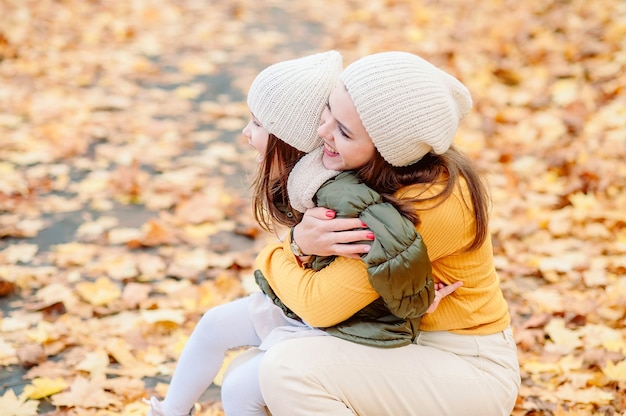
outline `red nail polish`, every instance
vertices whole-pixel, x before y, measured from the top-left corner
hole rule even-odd
[[[366,223],[362,222],[362,227],[368,228],[366,227],[368,227]]]
[[[334,218],[335,216],[335,212],[332,210],[327,210],[325,214],[326,216],[326,217],[330,218]]]
[[[375,236],[373,232],[368,232],[367,235],[367,239],[370,240],[374,240],[375,238]]]

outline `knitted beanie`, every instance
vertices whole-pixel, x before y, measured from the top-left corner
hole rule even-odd
[[[472,108],[472,100],[469,91],[460,81],[416,55],[404,52],[383,52],[364,57],[349,65],[342,73],[340,77],[353,101],[362,123],[377,149],[385,160],[395,167],[405,166],[415,163],[431,150],[437,154],[442,154],[451,146],[460,121]]]
[[[247,99],[249,109],[268,132],[301,151],[308,152],[323,144],[317,132],[325,105],[342,69],[342,57],[338,51],[328,51],[274,64],[261,71],[254,80],[250,88]]]

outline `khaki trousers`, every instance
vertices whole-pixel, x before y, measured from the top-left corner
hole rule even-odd
[[[520,385],[520,376],[516,346],[510,328],[496,334],[485,336],[458,335],[447,332],[420,332],[414,344],[402,348],[384,349],[364,346],[328,336],[288,340],[275,345],[267,351],[261,363],[259,379],[265,401],[274,416],[324,415],[397,416],[508,416],[513,409]]]

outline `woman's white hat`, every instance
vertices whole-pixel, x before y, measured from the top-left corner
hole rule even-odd
[[[342,69],[342,57],[338,51],[328,51],[274,64],[261,71],[254,80],[249,91],[247,101],[250,110],[268,132],[303,152],[309,152],[322,144],[317,132],[325,105]]]
[[[394,166],[406,166],[417,162],[426,154],[431,151],[437,154],[444,153],[451,145],[461,120],[472,108],[472,100],[469,91],[460,81],[418,56],[410,53],[393,51],[374,54],[362,58],[349,65],[340,76],[349,94],[353,100],[361,121],[377,149],[385,160]]]

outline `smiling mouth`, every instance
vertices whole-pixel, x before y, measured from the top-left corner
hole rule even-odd
[[[332,155],[337,155],[338,153],[337,151],[325,142],[324,143],[324,150],[328,153]]]

